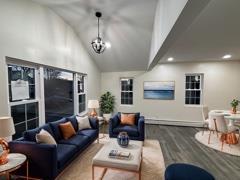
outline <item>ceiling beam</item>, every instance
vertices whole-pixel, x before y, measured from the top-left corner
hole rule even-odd
[[[151,70],[160,60],[167,52],[169,49],[183,32],[185,32],[188,28],[194,21],[202,11],[208,4],[211,0],[189,0],[182,11],[173,27],[169,33],[167,37],[159,49],[155,56],[151,62],[148,67],[148,70]]]

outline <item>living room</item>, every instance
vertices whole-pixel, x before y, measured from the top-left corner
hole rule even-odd
[[[0,90],[0,138],[5,138],[0,140],[0,178],[17,179],[19,175],[24,179],[136,179],[239,179],[239,166],[240,146],[239,139],[240,117],[237,107],[240,99],[239,89],[240,85],[239,22],[239,2],[220,0],[122,0],[118,1],[96,0],[89,1],[79,0],[0,0],[0,78],[2,86]],[[130,160],[103,158],[105,152],[116,149],[132,154],[134,158]],[[36,142],[37,136],[42,129],[50,133],[52,139],[45,144]],[[73,134],[66,139],[62,137],[65,131],[60,128],[61,124],[72,126]],[[104,99],[112,97],[112,104],[104,108]],[[22,160],[18,165],[17,158],[9,158],[20,153]],[[129,144],[126,148],[121,147],[121,142]],[[90,129],[79,128],[84,125]],[[141,147],[133,150],[129,147]],[[113,166],[115,160],[119,166]],[[119,138],[128,139],[122,142]],[[9,169],[9,163],[14,167]],[[88,121],[87,125],[81,121]],[[136,157],[141,161],[134,161]],[[77,149],[73,148],[75,142]]]

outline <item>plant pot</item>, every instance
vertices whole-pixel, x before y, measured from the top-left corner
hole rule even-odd
[[[112,114],[110,113],[108,114],[103,114],[104,119],[105,119],[108,123],[110,119]]]
[[[232,107],[232,114],[236,114],[237,112],[237,108],[236,107]]]

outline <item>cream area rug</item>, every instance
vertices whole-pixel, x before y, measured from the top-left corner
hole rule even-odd
[[[226,153],[237,156],[240,156],[240,143],[239,143],[235,145],[231,145],[229,146],[228,144],[224,143],[223,148],[223,150],[221,150],[221,144],[222,144],[220,140],[219,141],[220,133],[218,138],[216,134],[217,133],[211,134],[210,143],[209,145],[208,143],[209,131],[204,131],[204,133],[202,136],[202,131],[195,133],[195,138],[201,143],[209,147],[210,148]]]
[[[104,138],[100,139],[99,143],[95,142],[91,145],[72,162],[63,172],[56,180],[92,180],[92,160],[95,155],[108,140],[110,138],[106,135]],[[161,149],[158,140],[148,140],[148,139],[144,141],[143,152],[142,170],[141,179],[144,180],[162,180],[164,175],[165,167],[164,161]],[[103,179],[104,180],[133,180],[138,179],[134,173],[127,172],[108,169]],[[101,173],[103,172],[103,168],[95,168],[95,176],[96,180],[100,179]]]

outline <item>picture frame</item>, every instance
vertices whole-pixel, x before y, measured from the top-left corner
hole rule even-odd
[[[146,99],[164,100],[174,100],[175,98],[175,81],[144,81],[143,86],[143,98]]]

